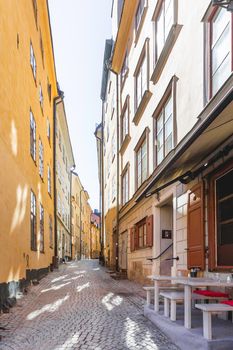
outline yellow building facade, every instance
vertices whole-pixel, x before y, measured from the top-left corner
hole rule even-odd
[[[19,286],[32,279],[38,278],[48,271],[54,255],[54,227],[53,158],[53,101],[57,94],[56,74],[55,69],[48,8],[47,1],[10,0],[8,1],[0,1],[0,10],[2,18],[0,25],[1,56],[0,75],[1,82],[0,91],[1,100],[0,111],[1,115],[0,138],[0,156],[1,160],[0,181],[1,212],[0,229],[0,303],[4,303],[5,298],[15,294]]]

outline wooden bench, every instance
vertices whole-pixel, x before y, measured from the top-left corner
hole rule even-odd
[[[215,304],[195,304],[195,307],[198,309],[202,310],[203,314],[203,335],[205,339],[211,340],[212,338],[212,313],[219,313],[223,312],[232,311],[233,313],[233,306],[221,303],[217,303]]]
[[[160,292],[160,294],[164,299],[164,315],[165,317],[169,317],[169,300],[171,304],[171,308],[170,317],[171,321],[176,321],[176,305],[177,301],[184,301],[184,292],[180,291],[163,291],[165,292]]]

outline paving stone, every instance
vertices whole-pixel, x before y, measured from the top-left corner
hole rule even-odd
[[[92,260],[68,263],[60,266],[59,270],[54,271],[41,280],[39,285],[31,286],[27,294],[21,297],[16,306],[10,309],[10,313],[0,315],[0,323],[7,330],[0,330],[0,350],[63,350],[67,349],[86,350],[174,350],[178,349],[167,337],[143,316],[143,307],[145,295],[141,285],[127,280],[113,280],[105,268],[98,265],[98,261]]]

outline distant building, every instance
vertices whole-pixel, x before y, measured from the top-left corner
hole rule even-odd
[[[100,252],[100,213],[95,209],[93,213],[91,215],[91,239],[90,252],[90,256],[92,259],[96,259],[99,258]]]
[[[70,139],[64,104],[63,99],[61,98],[57,100],[55,105],[56,109],[55,129],[56,141],[55,151],[56,165],[56,210],[57,226],[56,224],[57,232],[57,252],[59,260],[60,261],[68,260],[72,258],[71,224],[71,170],[74,166],[74,158]]]

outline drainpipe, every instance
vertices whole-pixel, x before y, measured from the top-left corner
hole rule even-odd
[[[116,270],[119,271],[119,199],[120,191],[119,187],[120,185],[119,178],[120,174],[119,169],[119,163],[120,159],[119,152],[119,136],[120,138],[119,131],[119,76],[120,75],[116,74],[116,109],[117,129],[117,206],[116,211],[117,209],[116,218],[116,231],[117,237],[116,256]]]

